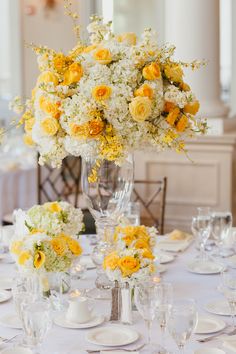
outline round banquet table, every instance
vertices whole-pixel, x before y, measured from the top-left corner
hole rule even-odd
[[[217,286],[220,281],[220,275],[205,275],[193,274],[187,271],[186,267],[186,263],[192,260],[196,253],[194,243],[185,251],[178,254],[173,262],[166,264],[167,271],[161,275],[165,281],[172,282],[174,289],[174,298],[195,298],[199,314],[203,314],[222,319],[230,325],[230,318],[226,316],[219,316],[210,314],[204,310],[204,305],[210,301],[216,299],[222,299],[223,297],[217,290]],[[101,350],[107,348],[93,345],[86,341],[86,334],[92,329],[67,329],[54,325],[44,342],[42,348],[42,353],[47,354],[82,354],[87,353],[86,350],[91,349]],[[199,349],[215,347],[222,348],[227,354],[235,353],[223,347],[223,341],[219,339],[203,344],[196,341],[197,338],[205,337],[201,335],[194,335],[191,339],[186,347],[185,354],[193,354],[195,349]],[[130,327],[136,329],[140,334],[140,338],[137,342],[125,347],[126,348],[135,349],[145,341],[146,332],[146,328],[143,321],[136,311],[134,314],[134,323]],[[85,279],[76,281],[78,282],[72,285],[79,289],[85,288],[86,289],[94,287],[94,282],[96,274],[96,270],[87,270]],[[95,309],[97,313],[109,316],[110,310],[110,301],[104,300],[96,300],[95,305]],[[13,276],[17,273],[15,265],[0,261],[0,276]],[[0,317],[14,312],[13,302],[12,299],[7,302],[0,304]],[[0,337],[9,338],[21,332],[21,330],[11,329],[0,325]],[[166,347],[174,354],[178,353],[176,345],[167,333],[166,338]],[[153,341],[160,341],[160,333],[157,323],[154,322],[152,329],[152,337]],[[91,252],[87,236],[81,236],[81,242],[85,253]],[[0,352],[4,347],[0,346]],[[111,326],[114,324],[105,323]],[[9,347],[10,344],[4,345]]]

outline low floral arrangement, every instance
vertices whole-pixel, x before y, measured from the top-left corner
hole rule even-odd
[[[78,241],[78,235],[83,229],[83,215],[80,209],[75,208],[66,202],[52,202],[34,206],[26,212],[19,210],[15,212],[15,233],[11,245],[10,250],[20,270],[32,272],[36,271],[45,272],[64,272],[68,270],[75,258],[81,255],[82,249]]]
[[[25,133],[24,139],[27,144],[36,146],[40,154],[40,164],[49,163],[53,166],[60,166],[63,159],[68,155],[79,156],[96,159],[98,167],[102,160],[114,161],[119,165],[130,151],[151,148],[155,151],[161,151],[165,149],[173,149],[179,152],[185,151],[185,140],[194,136],[199,133],[205,133],[207,128],[206,121],[197,116],[199,108],[199,103],[189,85],[185,82],[183,68],[188,67],[194,69],[200,66],[201,62],[184,63],[173,59],[175,46],[158,46],[155,33],[150,29],[145,30],[139,41],[134,33],[114,34],[111,29],[111,22],[104,24],[101,18],[94,16],[88,27],[89,43],[83,42],[78,34],[78,44],[68,53],[57,52],[44,46],[39,47],[32,45],[37,55],[40,73],[32,93],[32,97],[23,103],[18,96],[11,106],[19,113],[23,113],[21,121],[24,125]],[[71,11],[66,7],[74,21],[79,16]]]
[[[103,263],[103,267],[108,277],[112,281],[117,281],[120,283],[124,283],[128,282],[129,284],[133,285],[138,282],[146,280],[155,272],[154,256],[149,249],[141,249],[130,248],[122,250],[117,250],[112,252],[105,257]]]
[[[154,227],[147,227],[142,225],[140,226],[117,226],[114,233],[114,242],[116,248],[122,250],[128,248],[153,250],[156,244],[158,233],[157,229]]]

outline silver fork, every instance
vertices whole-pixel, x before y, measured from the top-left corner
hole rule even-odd
[[[20,335],[21,334],[16,334],[18,335],[14,335],[14,336],[10,338],[6,338],[0,337],[0,338],[4,343],[8,343],[12,341],[14,339]]]
[[[235,327],[232,331],[232,327],[228,327],[230,328],[223,330],[223,331],[211,336],[201,339],[197,339],[198,342],[204,343],[212,340],[224,334],[228,335],[229,336],[235,335],[236,334],[236,330]]]
[[[90,354],[103,352],[115,351],[119,352],[120,351],[130,352],[134,352],[139,350],[143,348],[145,344],[143,344],[137,348],[133,349],[120,348],[108,349],[92,350],[86,350],[88,354],[89,353]]]

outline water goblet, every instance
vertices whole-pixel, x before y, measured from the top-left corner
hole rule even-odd
[[[190,338],[196,326],[197,322],[197,313],[196,306],[194,300],[190,299],[181,299],[183,300],[174,301],[170,309],[167,324],[169,332],[172,337],[176,343],[179,349],[180,353],[184,354],[185,348],[186,343]]]
[[[206,243],[209,237],[210,237],[211,229],[211,216],[209,210],[209,208],[198,208],[198,215],[192,218],[192,230],[193,234],[197,237],[199,241],[200,253],[200,261],[206,260],[206,254],[205,249]]]
[[[222,257],[226,257],[232,254],[232,250],[228,249],[226,249],[225,244],[225,243],[230,235],[230,230],[232,226],[232,216],[231,212],[214,212],[211,214],[212,234],[216,245],[218,249],[218,255]]]
[[[147,339],[147,343],[140,352],[142,353],[151,354],[164,353],[163,348],[156,344],[151,344],[151,327],[156,314],[156,310],[158,302],[157,301],[157,285],[152,282],[144,282],[135,286],[134,297],[135,304],[140,314],[144,320],[147,327],[147,332],[148,334]]]

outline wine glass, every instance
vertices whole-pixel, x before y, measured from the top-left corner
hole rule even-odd
[[[173,287],[171,283],[161,283],[156,285],[157,296],[157,300],[156,317],[161,330],[162,338],[162,342],[161,344],[163,348],[165,348],[165,344],[164,342],[165,338],[165,334],[167,326],[167,321],[169,313],[173,300]],[[165,353],[166,351],[162,352]]]
[[[214,212],[211,214],[212,226],[212,234],[215,241],[215,243],[218,249],[218,254],[223,257],[226,257],[232,254],[232,251],[228,250],[224,247],[224,244],[227,240],[230,234],[230,230],[232,226],[232,216],[231,212]]]
[[[186,343],[190,338],[196,326],[197,322],[197,313],[196,306],[194,300],[190,299],[183,299],[181,300],[174,301],[170,309],[167,324],[169,332],[172,337],[176,343],[179,349],[180,353],[184,354],[184,351]]]
[[[229,304],[231,313],[232,324],[235,329],[235,325],[236,305],[236,273],[234,269],[228,269],[228,270],[222,273],[222,291]]]
[[[163,348],[156,344],[151,344],[151,326],[155,317],[156,313],[157,303],[158,305],[157,296],[157,287],[155,283],[149,282],[143,282],[136,286],[135,285],[134,298],[135,304],[140,314],[146,323],[148,335],[147,338],[147,343],[140,352],[143,353],[152,354],[159,353],[164,353]]]
[[[192,218],[192,230],[193,234],[197,237],[199,241],[200,251],[200,261],[206,260],[206,254],[205,249],[206,243],[211,233],[211,215],[209,211],[209,208],[198,208],[198,215]]]
[[[28,341],[27,346],[33,349],[36,354],[40,354],[40,347],[44,339],[51,328],[52,324],[51,311],[50,304],[48,300],[44,298],[42,298],[32,302],[30,302],[26,305],[23,308],[22,316],[23,320],[23,329],[27,336]]]

